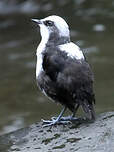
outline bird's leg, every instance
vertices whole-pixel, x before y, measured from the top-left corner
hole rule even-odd
[[[63,117],[60,118],[59,122],[61,122],[64,123],[62,122],[66,123],[76,121],[81,118],[76,118],[75,115],[79,107],[79,104],[76,104],[74,110],[73,114],[69,116]],[[55,120],[57,119],[57,117],[53,117],[50,119]]]
[[[70,116],[65,117],[61,117],[60,121],[72,121],[70,122],[75,121],[76,121],[80,118],[75,117],[75,115],[79,107],[79,105],[78,103],[75,107],[73,114]]]
[[[52,117],[51,120],[42,120],[44,124],[45,123],[46,124],[42,126],[45,126],[43,127],[50,126],[57,124],[65,124],[73,122],[83,122],[83,120],[84,119],[75,117],[75,115],[80,105],[78,103],[75,107],[75,109],[72,115],[71,116],[63,117],[62,117],[67,108],[65,106],[58,117]]]
[[[46,125],[44,125],[44,127],[49,126],[56,124],[61,124],[62,122],[61,123],[61,118],[66,110],[67,108],[65,106],[57,118],[56,117],[56,120],[54,116],[51,120],[43,120],[42,118],[43,123],[46,123]],[[64,121],[64,123],[65,123],[65,122]]]
[[[72,117],[75,117],[75,115],[80,105],[78,104],[77,104],[74,111],[72,115]]]

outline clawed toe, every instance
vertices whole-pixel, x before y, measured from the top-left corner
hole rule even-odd
[[[46,127],[54,125],[59,124],[59,121],[55,120],[43,120],[43,125],[44,123],[43,127]]]
[[[46,124],[53,122],[51,120],[47,120],[41,119],[43,123],[48,123]]]

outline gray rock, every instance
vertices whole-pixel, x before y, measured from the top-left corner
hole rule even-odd
[[[43,128],[41,123],[37,123],[30,126],[29,127],[18,130],[9,134],[4,135],[0,137],[0,152],[20,152],[18,151],[25,152],[114,152],[114,112],[108,112],[110,113],[106,113],[99,115],[94,123],[89,123],[78,125],[74,124],[64,125],[57,125],[50,128],[51,127],[47,127]]]

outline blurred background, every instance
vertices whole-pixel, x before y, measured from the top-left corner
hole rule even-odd
[[[114,0],[106,1],[108,0],[49,0],[0,0],[0,135],[29,125],[33,123],[41,120],[41,118],[48,119],[52,116],[58,115],[62,107],[56,104],[49,100],[41,94],[36,85],[35,75],[36,53],[36,49],[40,41],[40,35],[38,27],[33,23],[31,22],[31,18],[43,18],[49,15],[55,14],[59,15],[65,19],[68,23],[70,27],[71,33],[71,38],[83,51],[92,67],[93,71],[95,75],[95,84],[94,82],[96,97],[96,113],[98,114],[103,112],[110,111],[114,110]]]

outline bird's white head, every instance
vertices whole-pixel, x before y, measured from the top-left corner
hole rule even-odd
[[[69,31],[69,27],[65,20],[62,18],[58,16],[54,15],[47,17],[43,19],[37,20],[39,19],[31,19],[34,21],[40,26],[40,31],[42,39],[45,39],[43,40],[47,41],[52,38],[53,39],[57,37],[57,39],[62,37],[66,37],[69,38],[70,36]]]

